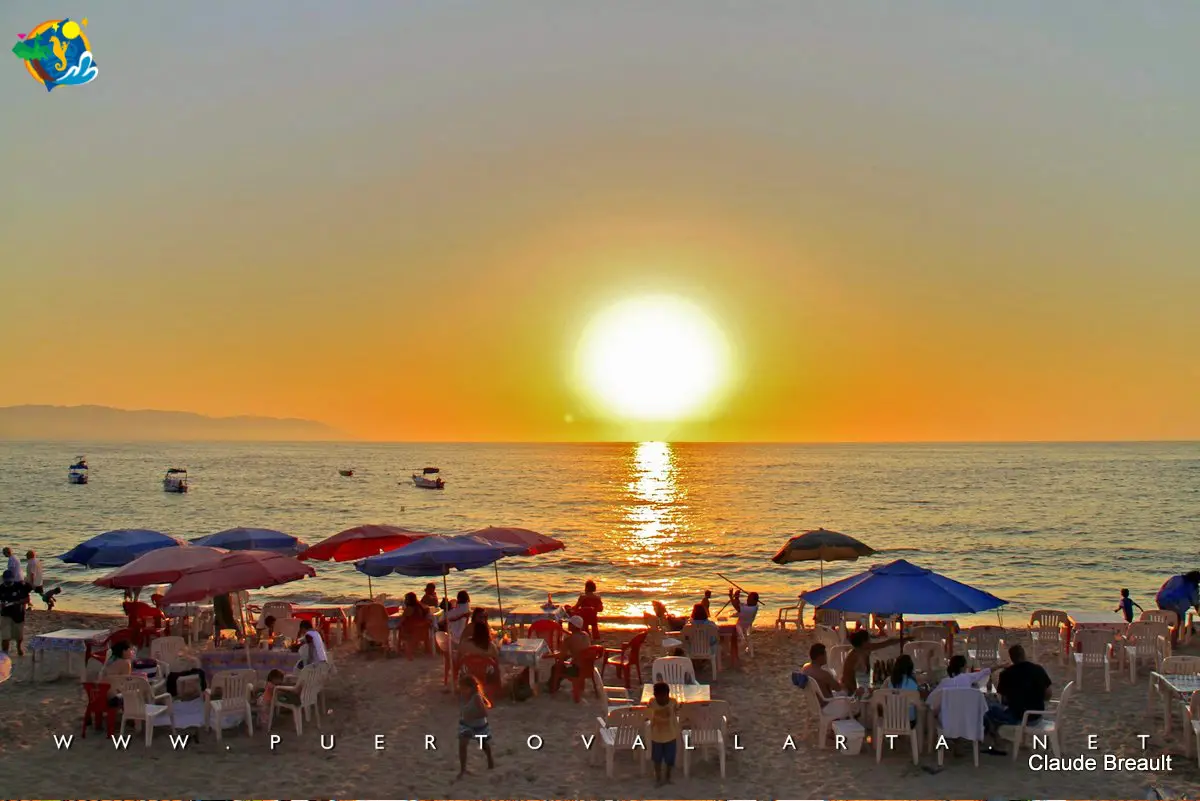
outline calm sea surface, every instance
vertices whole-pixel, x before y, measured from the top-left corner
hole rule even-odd
[[[857,537],[883,553],[870,559],[825,565],[826,583],[885,560],[905,558],[1011,600],[1004,617],[1011,622],[1044,605],[1077,610],[1112,609],[1123,585],[1145,606],[1167,575],[1200,567],[1200,444],[894,445],[673,445],[662,443],[572,445],[168,444],[0,443],[0,540],[21,550],[36,548],[44,558],[48,584],[64,585],[63,607],[114,612],[120,595],[89,584],[105,572],[65,565],[53,558],[88,537],[114,528],[150,528],[188,539],[238,525],[281,529],[311,543],[358,523],[379,522],[446,534],[491,525],[519,525],[561,538],[566,550],[530,559],[504,559],[499,570],[506,605],[540,602],[550,590],[560,601],[573,597],[587,578],[596,579],[611,609],[638,613],[659,597],[675,612],[708,588],[725,595],[718,571],[764,596],[769,611],[819,583],[816,563],[776,566],[769,559],[791,534],[822,525]],[[365,595],[366,579],[349,564],[316,563],[318,577],[255,595],[348,601]],[[477,600],[496,600],[491,568],[450,575],[451,591],[467,588]],[[407,475],[427,463],[441,466],[448,487],[441,492],[416,490]],[[183,496],[162,493],[159,479],[172,464],[189,467],[193,491]],[[92,466],[89,486],[68,486],[65,471],[76,453],[86,453]],[[423,586],[423,580],[392,577],[376,581],[376,591],[398,596]],[[356,477],[342,479],[336,470],[351,465]]]

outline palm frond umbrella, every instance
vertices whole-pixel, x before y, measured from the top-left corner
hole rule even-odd
[[[532,556],[566,548],[565,544],[559,540],[527,529],[512,527],[488,527],[470,533],[469,535],[505,548],[519,548],[520,550],[506,555],[519,556]],[[504,626],[503,611],[497,560],[493,565],[495,574],[497,597],[501,626]]]
[[[823,563],[830,561],[855,561],[860,557],[873,555],[875,551],[857,539],[838,532],[820,528],[792,537],[773,558],[773,563],[782,564],[803,561],[818,561],[820,565],[820,580],[823,587]]]

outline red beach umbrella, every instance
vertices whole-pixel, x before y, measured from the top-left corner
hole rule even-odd
[[[526,529],[514,527],[489,527],[471,532],[468,536],[474,536],[489,542],[504,545],[512,545],[524,547],[525,551],[519,555],[531,556],[565,548],[565,544],[557,539]]]
[[[223,549],[201,546],[163,548],[146,553],[122,567],[94,581],[95,586],[118,589],[131,589],[176,582],[188,571],[217,561],[229,551]]]
[[[335,561],[339,562],[354,561],[397,549],[429,534],[412,531],[395,526],[376,524],[358,526],[338,533],[302,551],[297,558],[307,560]]]
[[[237,551],[224,554],[219,559],[187,570],[171,587],[164,597],[164,603],[182,603],[198,601],[217,595],[278,585],[315,575],[315,569],[298,561],[293,557],[274,552],[258,551]]]

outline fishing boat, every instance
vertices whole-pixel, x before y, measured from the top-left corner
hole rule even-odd
[[[354,469],[339,469],[339,475],[345,477],[353,477],[354,473]]]
[[[436,467],[426,467],[419,473],[413,473],[411,477],[413,483],[417,488],[443,490],[446,482],[439,475],[440,469]]]
[[[184,493],[188,492],[188,483],[187,470],[183,468],[169,468],[163,479],[163,488],[165,492],[174,493]]]
[[[68,474],[68,484],[88,484],[88,465],[85,456],[77,456],[75,462],[69,467]]]

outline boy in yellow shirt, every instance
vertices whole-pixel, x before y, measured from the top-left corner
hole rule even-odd
[[[671,784],[671,772],[676,760],[677,742],[680,733],[678,717],[678,703],[670,697],[670,686],[665,682],[657,682],[654,686],[654,697],[647,706],[646,713],[650,724],[651,756],[654,766],[656,785]],[[665,764],[665,780],[663,772]]]

